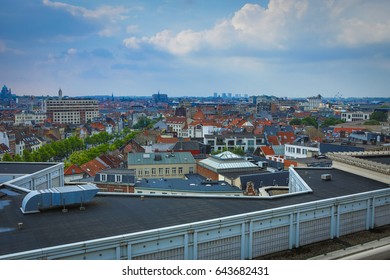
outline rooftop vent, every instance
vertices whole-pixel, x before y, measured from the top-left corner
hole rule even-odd
[[[22,202],[21,210],[24,214],[29,213],[36,213],[42,210],[60,206],[64,207],[70,205],[80,204],[80,207],[83,207],[83,204],[92,200],[99,190],[94,184],[85,184],[87,185],[82,185],[61,187],[42,190],[38,190],[32,191],[25,196]]]
[[[332,175],[330,174],[322,174],[321,177],[322,180],[326,181],[330,181],[332,179]]]

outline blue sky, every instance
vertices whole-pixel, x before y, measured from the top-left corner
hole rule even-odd
[[[56,95],[60,87],[67,96],[89,95],[148,96],[159,91],[170,96],[210,96],[215,92],[227,92],[252,95],[268,94],[284,97],[305,97],[320,94],[326,97],[332,97],[339,93],[346,97],[390,97],[390,0],[255,0],[251,1],[235,0],[150,0],[146,1],[136,0],[89,1],[85,0],[2,0],[0,12],[0,84],[6,84],[17,95]]]

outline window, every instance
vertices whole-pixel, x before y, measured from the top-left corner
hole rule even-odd
[[[149,176],[149,168],[145,168],[144,173],[145,176]]]
[[[168,175],[170,174],[170,168],[165,168],[165,174]]]
[[[156,175],[156,168],[152,168],[152,175]]]
[[[297,154],[301,154],[301,148],[297,148]]]
[[[122,175],[115,175],[115,182],[118,182],[116,183],[121,182],[122,182]]]
[[[142,176],[143,174],[142,169],[138,169],[138,176]]]
[[[100,174],[100,179],[102,182],[106,182],[107,180],[107,175],[105,174]]]
[[[176,175],[176,167],[173,167],[172,170],[172,175]]]
[[[189,167],[189,173],[192,174],[194,173],[194,168],[193,167]]]
[[[178,169],[178,174],[183,174],[183,169],[184,168],[180,167]]]
[[[159,168],[159,175],[163,175],[163,168]]]

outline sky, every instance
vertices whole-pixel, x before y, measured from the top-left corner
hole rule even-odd
[[[320,94],[326,97],[390,97],[390,1],[386,0],[228,0],[113,0],[109,1],[97,0],[1,0],[0,19],[0,85],[6,84],[16,95],[57,95],[59,88],[68,96],[104,95],[125,96],[149,96],[158,92],[173,96],[212,96],[214,92],[255,95],[273,95],[281,97],[307,97]]]

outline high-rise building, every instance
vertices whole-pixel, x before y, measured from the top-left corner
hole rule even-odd
[[[60,90],[59,94],[59,98],[51,98],[46,101],[46,109],[47,117],[51,118],[54,123],[65,124],[63,123],[80,124],[85,123],[91,121],[95,118],[99,117],[99,109],[97,100],[89,99],[80,99],[62,98],[62,91]]]

